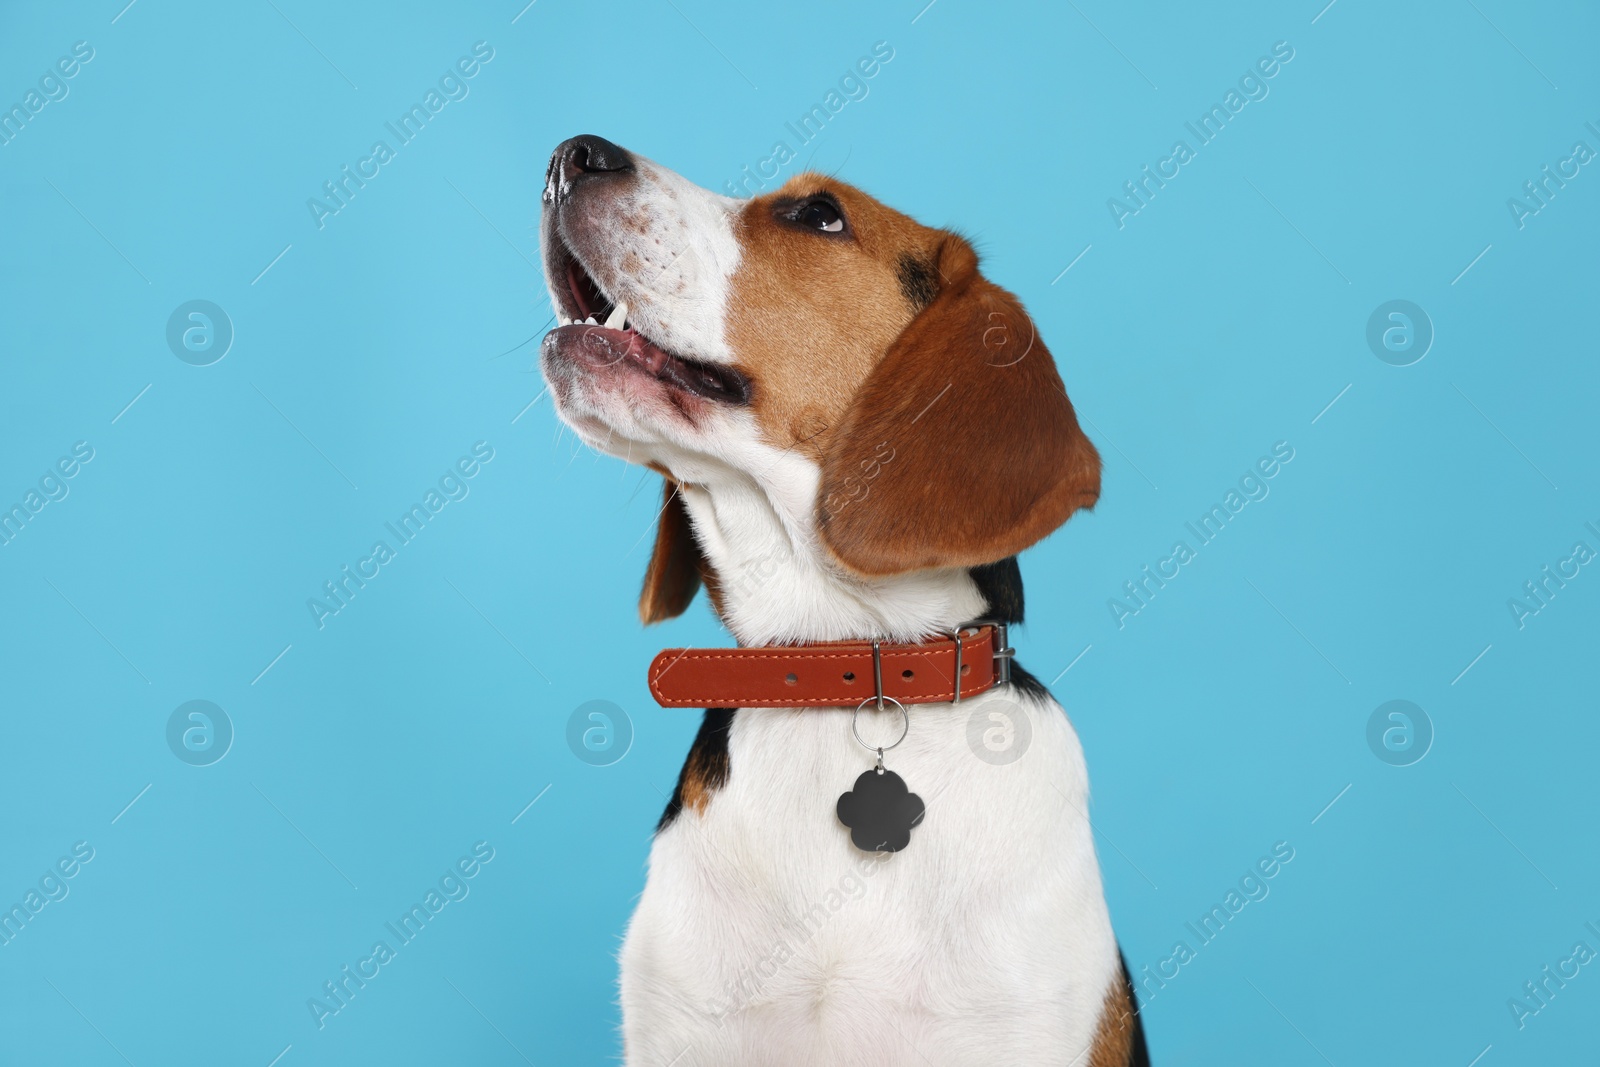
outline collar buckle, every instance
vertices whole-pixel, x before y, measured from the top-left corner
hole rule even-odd
[[[1010,646],[1007,622],[992,618],[981,618],[961,624],[957,629],[958,633],[967,629],[987,627],[993,628],[994,684],[995,686],[1008,685],[1011,681],[1011,665],[1016,651]],[[958,639],[958,658],[960,654],[960,644]]]

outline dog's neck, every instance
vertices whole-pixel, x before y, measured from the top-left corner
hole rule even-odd
[[[684,485],[683,496],[701,551],[712,570],[717,611],[742,646],[879,638],[896,642],[910,642],[941,633],[984,614],[988,605],[966,569],[930,571],[886,578],[865,578],[848,573],[833,560],[818,539],[813,518],[816,479],[803,477],[810,464],[798,464],[797,477],[783,479],[788,489],[777,489],[746,476],[719,478],[709,483]]]

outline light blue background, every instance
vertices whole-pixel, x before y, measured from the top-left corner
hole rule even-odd
[[[595,131],[716,188],[756,161],[880,39],[895,55],[801,156],[931,223],[961,227],[1032,310],[1107,463],[1101,505],[1023,558],[1030,609],[1020,660],[1055,687],[1087,746],[1106,892],[1131,967],[1154,966],[1277,840],[1296,858],[1146,1009],[1156,1063],[1534,1064],[1591,1054],[1600,1038],[1600,965],[1589,965],[1519,1032],[1506,1002],[1600,923],[1600,862],[1595,852],[1597,566],[1589,565],[1519,631],[1506,602],[1600,523],[1594,322],[1600,166],[1589,165],[1519,230],[1505,202],[1600,123],[1594,6],[1514,3],[1075,4],[1005,8],[968,1],[720,7],[708,0],[348,5],[98,0],[0,7],[0,103],[11,104],[80,39],[96,55],[0,154],[0,502],[9,507],[79,439],[96,455],[0,554],[0,904],[11,904],[83,839],[96,855],[0,954],[0,1062],[95,1064],[603,1063],[617,1055],[614,951],[643,877],[648,841],[699,715],[653,707],[643,667],[662,645],[727,641],[705,607],[647,634],[633,608],[658,495],[656,477],[595,456],[558,431],[527,341],[549,318],[537,271],[538,193],[548,152],[565,136]],[[319,1032],[305,1004],[480,839],[496,850],[469,890]],[[495,451],[469,488],[320,631],[305,604],[479,440]],[[1220,537],[1120,630],[1106,604],[1280,440],[1296,455]],[[495,58],[321,231],[305,204],[480,39]],[[1295,58],[1120,231],[1105,204],[1281,40]],[[1437,331],[1426,359],[1397,369],[1367,349],[1368,314],[1396,297],[1422,305]],[[166,347],[167,316],[193,298],[225,307],[237,335],[220,363],[191,367]],[[167,716],[193,698],[221,704],[237,733],[220,763],[186,766],[166,746]],[[1394,768],[1367,748],[1367,717],[1391,698],[1419,703],[1437,734],[1422,762]],[[563,738],[573,708],[611,699],[632,717],[633,748],[611,767],[580,763]]]

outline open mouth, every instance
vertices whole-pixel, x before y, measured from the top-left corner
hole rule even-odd
[[[561,300],[558,315],[562,325],[552,332],[583,346],[610,366],[624,361],[667,385],[716,402],[744,404],[750,400],[750,383],[741,373],[727,366],[690,359],[664,349],[629,324],[627,303],[610,300],[569,251],[565,258],[566,299]]]

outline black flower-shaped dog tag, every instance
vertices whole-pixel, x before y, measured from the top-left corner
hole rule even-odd
[[[897,852],[908,846],[912,828],[920,824],[926,812],[924,803],[918,795],[910,793],[904,780],[896,773],[883,769],[880,765],[861,774],[850,791],[839,797],[836,810],[840,822],[850,829],[852,842],[858,849],[868,852]]]

